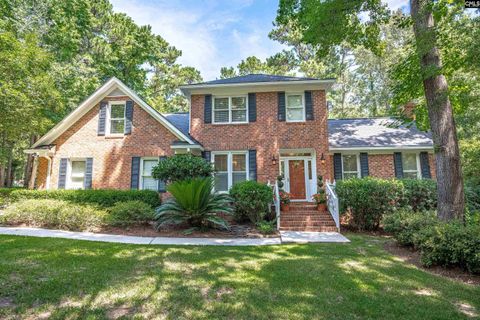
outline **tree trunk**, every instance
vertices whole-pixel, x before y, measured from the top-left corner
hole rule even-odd
[[[33,167],[34,159],[34,155],[32,154],[28,154],[27,156],[27,160],[25,166],[23,181],[25,181],[23,183],[24,187],[28,187],[31,178]],[[30,138],[30,146],[31,146],[35,143],[37,139],[37,135],[32,135]]]
[[[463,179],[462,175],[458,142],[452,108],[449,98],[447,81],[441,71],[441,63],[440,54],[438,50],[432,11],[433,0],[411,0],[411,14],[413,19],[417,50],[419,56],[427,107],[434,145],[438,191],[438,217],[443,220],[459,219],[463,218],[465,205]]]
[[[12,181],[11,176],[12,178],[13,164],[13,152],[10,150],[8,158],[6,174],[5,180],[6,180],[5,186],[8,188],[12,187]]]
[[[5,186],[5,166],[2,164],[0,164],[0,188],[6,187]]]

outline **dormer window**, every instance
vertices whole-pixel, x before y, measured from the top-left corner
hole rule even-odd
[[[247,123],[247,96],[233,96],[231,97],[214,97],[213,110],[214,117],[213,118],[213,123]]]
[[[125,102],[110,102],[109,106],[109,110],[108,114],[109,118],[108,125],[109,123],[109,133],[113,135],[120,134],[124,135],[125,129],[126,112],[126,107]]]

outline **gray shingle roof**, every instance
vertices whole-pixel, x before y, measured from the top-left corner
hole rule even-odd
[[[249,74],[247,75],[234,77],[223,79],[219,79],[205,82],[201,83],[196,83],[199,84],[206,85],[210,84],[214,85],[221,84],[248,83],[267,82],[297,81],[316,80],[320,80],[315,78],[298,77],[284,76],[277,75],[259,74]]]
[[[165,118],[179,130],[184,134],[188,136],[189,134],[189,113],[187,112],[183,112],[185,113],[180,113],[162,114]]]
[[[367,148],[418,147],[432,148],[433,144],[430,132],[422,132],[414,125],[408,127],[391,118],[366,118],[362,119],[332,119],[328,120],[329,144],[331,148],[359,148],[363,147]]]

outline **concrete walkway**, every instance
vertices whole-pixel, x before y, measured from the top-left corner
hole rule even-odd
[[[286,232],[282,231],[280,237],[270,238],[186,238],[180,237],[176,238],[172,237],[144,237],[103,234],[87,232],[78,232],[59,230],[52,230],[39,228],[19,227],[0,227],[0,235],[10,235],[57,238],[80,240],[108,242],[113,243],[139,244],[150,245],[198,245],[203,246],[207,245],[226,246],[251,246],[278,245],[282,243],[292,242],[296,243],[319,242],[349,242],[349,240],[340,234],[335,232],[322,233],[320,232]]]

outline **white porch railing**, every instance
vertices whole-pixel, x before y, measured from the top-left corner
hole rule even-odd
[[[337,228],[340,232],[340,227],[339,206],[339,201],[337,196],[334,190],[335,185],[328,182],[327,180],[326,184],[327,202],[328,210],[330,213],[332,217],[335,222]]]
[[[280,206],[280,194],[278,185],[278,181],[276,181],[274,186],[274,190],[275,200],[274,198],[276,215],[277,230],[279,230],[280,226],[280,211],[281,213]]]

